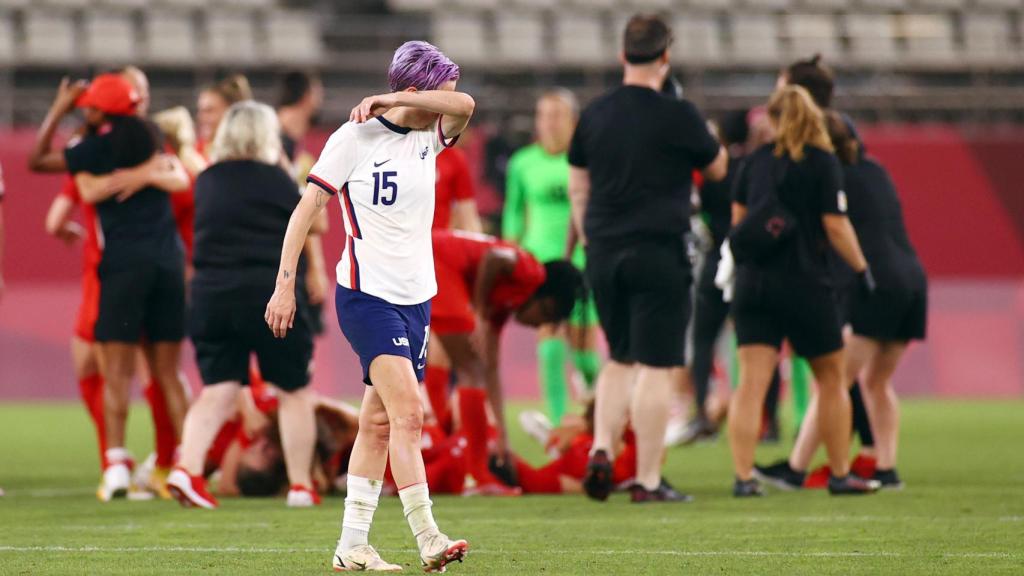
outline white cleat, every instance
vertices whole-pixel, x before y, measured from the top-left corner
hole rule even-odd
[[[442,573],[446,571],[446,565],[456,561],[461,562],[468,553],[469,543],[464,540],[452,540],[440,532],[436,532],[427,537],[420,551],[421,561],[425,572],[432,573]]]
[[[541,412],[534,410],[528,410],[520,413],[519,417],[519,421],[522,428],[528,435],[536,440],[541,446],[546,448],[552,432],[553,426],[549,419]]]
[[[372,546],[367,544],[356,546],[347,551],[341,551],[339,543],[339,549],[336,549],[333,560],[333,568],[335,572],[354,571],[401,572],[403,568],[399,565],[389,563],[383,560]]]
[[[122,498],[128,495],[131,482],[131,471],[128,464],[124,462],[118,462],[108,466],[104,471],[101,483],[97,491],[97,496],[100,501],[108,502],[115,498]]]

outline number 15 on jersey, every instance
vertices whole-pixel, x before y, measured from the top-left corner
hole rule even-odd
[[[393,171],[386,171],[382,172],[373,172],[374,184],[374,188],[373,205],[380,205],[391,206],[397,201],[398,187],[397,183],[393,178],[397,177],[397,172]]]

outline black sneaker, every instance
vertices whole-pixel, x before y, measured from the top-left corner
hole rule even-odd
[[[880,484],[877,480],[866,480],[852,474],[849,474],[844,477],[838,478],[834,476],[830,476],[828,483],[829,494],[838,496],[845,495],[861,495],[872,494],[878,491]]]
[[[740,498],[757,497],[762,497],[764,494],[760,484],[757,479],[742,480],[738,478],[736,478],[734,483],[733,492],[734,497]]]
[[[586,473],[583,480],[583,487],[585,492],[590,498],[600,501],[606,501],[614,488],[612,463],[607,454],[604,450],[597,450],[590,458],[587,465]]]
[[[654,490],[648,490],[638,483],[630,487],[631,502],[636,503],[659,502],[677,502],[681,503],[690,502],[693,500],[692,496],[677,491],[663,478],[658,488]]]
[[[798,490],[802,489],[806,475],[805,472],[799,472],[792,469],[787,460],[783,460],[768,466],[754,465],[753,475],[756,479],[762,482],[768,483],[782,490],[789,491]]]
[[[880,489],[885,490],[901,490],[904,488],[904,484],[899,477],[895,469],[882,470],[878,468],[872,478],[872,479],[880,483]]]

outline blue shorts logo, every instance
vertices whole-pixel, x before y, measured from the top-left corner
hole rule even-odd
[[[405,347],[410,347],[409,339],[406,337],[397,337],[392,339],[394,345],[400,347],[404,346]]]

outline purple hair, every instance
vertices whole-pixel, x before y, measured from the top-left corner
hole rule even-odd
[[[459,79],[460,75],[459,67],[446,56],[436,47],[429,43],[422,41],[410,41],[405,43],[396,50],[389,71],[389,85],[393,92],[401,91],[413,86],[419,90],[434,90],[446,82]]]

